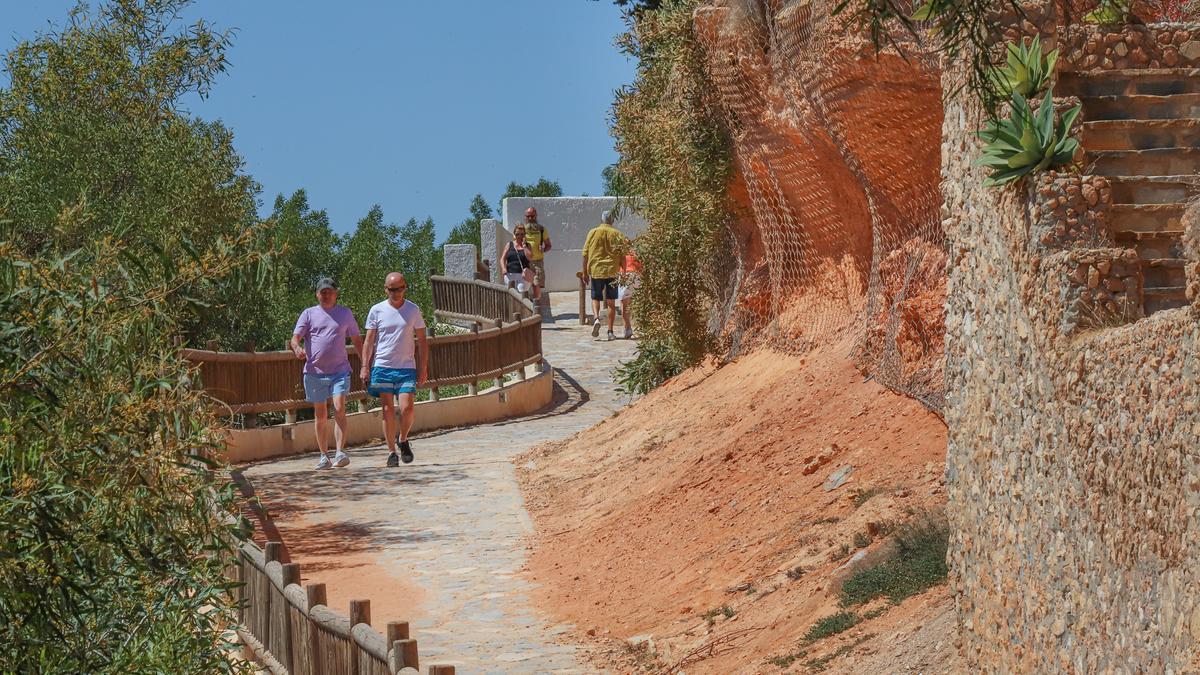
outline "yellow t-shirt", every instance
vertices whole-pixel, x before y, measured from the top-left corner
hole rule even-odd
[[[531,246],[532,250],[531,260],[542,260],[544,256],[541,246],[546,236],[546,231],[544,227],[536,223],[525,223],[526,235],[526,242]]]
[[[584,253],[588,259],[588,274],[593,278],[601,279],[614,278],[619,275],[621,261],[628,248],[628,241],[623,234],[610,225],[602,224],[594,228],[588,233],[584,247]]]

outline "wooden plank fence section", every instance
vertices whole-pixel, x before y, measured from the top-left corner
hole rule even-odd
[[[530,300],[513,289],[490,282],[432,276],[431,280],[437,317],[473,325],[470,333],[429,337],[429,373],[425,388],[436,390],[441,387],[470,384],[473,394],[478,381],[493,379],[514,371],[523,379],[524,367],[542,361],[541,320]],[[220,352],[208,350],[182,349],[183,357],[198,367],[202,386],[212,398],[227,407],[230,413],[256,413],[288,411],[312,406],[304,398],[301,365],[290,350],[259,352]],[[347,400],[358,400],[368,396],[359,375],[361,361],[355,350],[350,346],[351,390]]]
[[[241,625],[237,632],[243,643],[269,672],[281,675],[392,675],[415,672],[419,667],[417,641],[410,637],[407,621],[388,623],[386,637],[371,627],[369,600],[351,601],[351,617],[343,616],[326,606],[326,595],[323,583],[300,587],[300,566],[296,563],[282,564],[276,558],[281,548],[278,542],[268,542],[265,551],[250,541],[239,545],[239,562],[235,575],[244,583],[239,592]],[[431,665],[428,672],[454,675],[454,666]]]

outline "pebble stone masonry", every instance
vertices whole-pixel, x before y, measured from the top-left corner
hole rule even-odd
[[[985,170],[970,165],[980,148],[971,133],[982,126],[983,114],[970,92],[956,87],[967,67],[959,61],[944,71],[945,110],[942,153],[943,225],[949,241],[945,418],[949,429],[947,480],[952,531],[950,559],[963,656],[969,672],[1196,672],[1200,621],[1200,344],[1200,255],[1200,212],[1194,204],[1184,217],[1188,305],[1143,316],[1138,312],[1097,317],[1091,310],[1141,295],[1136,253],[1104,238],[1109,185],[1102,177],[1045,174],[1022,187],[984,188]],[[1162,38],[1152,25],[1118,30],[1121,37],[1111,39],[1090,26],[1066,31],[1064,63],[1106,69],[1138,64],[1192,65],[1194,27],[1172,26]]]

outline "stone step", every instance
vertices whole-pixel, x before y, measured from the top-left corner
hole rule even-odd
[[[1155,312],[1187,306],[1186,288],[1182,286],[1172,286],[1168,287],[1144,287],[1143,292],[1143,305],[1145,314],[1149,315]]]
[[[1184,203],[1200,195],[1200,175],[1179,175],[1175,176],[1109,176],[1112,200],[1116,204],[1147,204]]]
[[[1171,119],[1193,118],[1200,117],[1200,93],[1186,93],[1166,96],[1142,95],[1134,95],[1081,97],[1083,108],[1082,117],[1086,120]]]
[[[1143,260],[1143,272],[1144,278],[1143,285],[1147,287],[1181,287],[1186,286],[1185,259],[1177,258],[1163,258]]]
[[[1138,69],[1095,71],[1067,71],[1059,73],[1055,90],[1057,95],[1086,97],[1143,95],[1160,96],[1195,93],[1200,93],[1200,69],[1188,68],[1173,69]]]
[[[1183,258],[1182,231],[1138,232],[1140,231],[1113,229],[1112,234],[1114,240],[1117,245],[1136,249],[1140,258],[1144,260],[1172,258]]]
[[[1113,204],[1110,208],[1110,221],[1114,228],[1127,231],[1150,232],[1181,231],[1183,214],[1187,205],[1183,203],[1169,203],[1167,204]]]
[[[1087,151],[1089,166],[1087,173],[1108,176],[1129,176],[1133,175],[1152,176],[1170,176],[1195,174],[1200,167],[1200,148],[1178,147],[1143,150],[1111,151]]]
[[[1081,143],[1086,150],[1093,151],[1116,150],[1140,150],[1149,149],[1200,146],[1200,118],[1153,120],[1102,120],[1085,122],[1081,126]]]

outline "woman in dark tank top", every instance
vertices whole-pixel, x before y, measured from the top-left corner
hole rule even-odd
[[[518,225],[513,232],[513,240],[508,243],[501,255],[505,268],[505,281],[510,282],[516,287],[518,291],[533,290],[533,285],[526,272],[532,268],[529,261],[532,254],[531,246],[525,240],[525,227]]]

